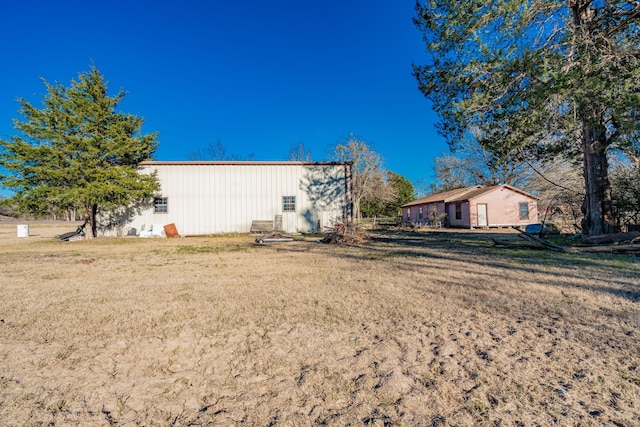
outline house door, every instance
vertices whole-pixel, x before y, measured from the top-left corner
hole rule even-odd
[[[477,225],[481,227],[485,227],[488,226],[487,213],[487,204],[478,204],[477,207]]]

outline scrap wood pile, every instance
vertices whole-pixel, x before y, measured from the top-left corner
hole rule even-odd
[[[324,238],[318,241],[319,243],[338,244],[356,244],[363,243],[369,240],[369,237],[359,224],[349,223],[337,223]]]
[[[403,230],[409,229],[410,230],[416,228],[416,225],[410,221],[401,217],[398,217],[392,227]]]
[[[412,229],[416,228],[416,225],[410,221],[405,219],[399,219],[397,222],[397,227],[401,228],[402,229]]]
[[[525,231],[514,227],[520,234],[517,236],[527,241],[527,244],[521,244],[493,239],[494,245],[512,248],[517,248],[546,249],[558,252],[579,252],[602,253],[618,253],[616,254],[629,253],[640,254],[640,233],[638,232],[607,234],[594,236],[586,236],[582,239],[584,243],[590,244],[596,246],[567,247],[555,245]]]
[[[415,224],[410,221],[400,217],[398,217],[395,221],[391,222],[387,221],[382,221],[377,223],[377,227],[383,229],[388,229],[411,230],[417,228]]]

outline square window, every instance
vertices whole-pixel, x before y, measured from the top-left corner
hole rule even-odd
[[[529,208],[528,203],[522,201],[519,205],[519,219],[522,220],[528,220],[529,218]]]
[[[296,197],[294,196],[284,196],[283,199],[283,212],[295,212],[296,210]]]
[[[166,197],[155,197],[154,200],[154,213],[167,213],[168,211],[168,198]]]

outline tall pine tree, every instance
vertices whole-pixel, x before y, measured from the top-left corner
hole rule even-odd
[[[107,82],[94,65],[89,72],[80,73],[78,79],[72,81],[70,87],[44,82],[47,89],[42,108],[37,108],[24,99],[19,99],[23,121],[15,120],[14,124],[19,134],[8,140],[0,140],[0,166],[6,171],[0,175],[1,185],[14,191],[13,201],[22,211],[38,214],[75,209],[84,211],[85,224],[90,226],[87,237],[96,237],[99,214],[122,210],[149,202],[159,187],[155,175],[138,174],[138,163],[151,159],[157,147],[156,134],[142,135],[143,118],[117,111],[117,106],[126,94],[122,90],[112,97],[107,94]]]
[[[607,154],[610,149],[624,145],[638,132],[640,121],[640,6],[637,1],[623,0],[606,1],[594,0],[426,0],[417,2],[415,23],[422,32],[431,59],[427,65],[413,67],[421,90],[433,104],[441,119],[440,130],[453,146],[471,131],[478,132],[481,146],[497,154],[518,152],[528,156],[540,158],[562,155],[582,161],[585,186],[583,232],[588,235],[614,232]]]

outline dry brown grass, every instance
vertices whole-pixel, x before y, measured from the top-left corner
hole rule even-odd
[[[489,235],[480,233],[411,233],[379,234],[362,246],[321,245],[314,242],[294,242],[259,246],[248,236],[175,239],[103,239],[60,244],[51,237],[75,227],[31,224],[31,237],[16,239],[14,223],[0,226],[0,425],[370,425],[479,426],[588,425],[632,426],[640,424],[640,264],[636,258],[503,250],[491,247]]]

